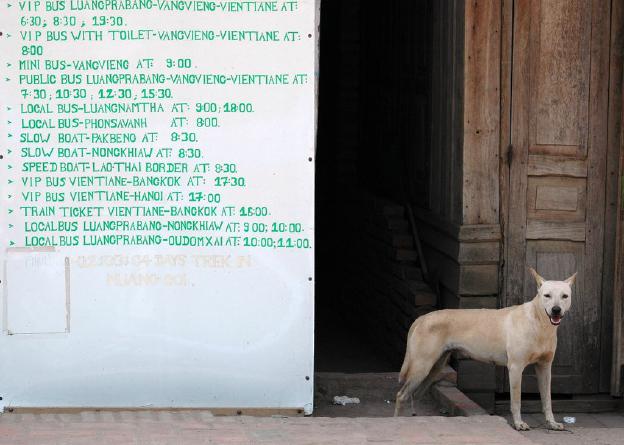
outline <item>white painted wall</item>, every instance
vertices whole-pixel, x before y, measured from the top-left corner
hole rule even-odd
[[[0,213],[0,258],[4,264],[0,343],[0,407],[226,407],[301,408],[311,414],[313,397],[313,248],[300,250],[233,247],[81,247],[24,248],[23,216],[18,211],[11,215]],[[260,205],[270,207],[270,221],[303,222],[306,237],[314,240],[314,165],[315,123],[316,3],[312,0],[301,0],[296,14],[201,14],[149,11],[104,13],[128,18],[133,28],[176,29],[180,28],[273,29],[301,31],[302,42],[290,45],[190,42],[78,42],[66,45],[46,41],[43,59],[169,57],[192,57],[198,72],[299,72],[308,74],[309,82],[303,86],[257,88],[252,86],[196,88],[175,86],[176,102],[248,100],[256,104],[254,116],[229,116],[219,130],[197,130],[210,162],[235,162],[249,185],[243,190],[228,190],[227,203],[235,206]],[[19,37],[18,18],[26,13],[16,5],[0,14],[0,31],[12,33],[12,39],[0,39],[0,75],[14,80],[0,84],[0,150],[13,146],[13,157],[20,147],[7,133],[20,134],[20,87],[15,80],[21,74],[16,65],[23,42]],[[17,208],[16,198],[27,189],[20,185],[20,156],[16,156],[10,171],[0,164],[0,209]],[[167,136],[172,112],[150,117],[151,127]],[[77,11],[70,14],[87,21],[94,13]],[[54,14],[39,11],[38,15],[51,19]]]

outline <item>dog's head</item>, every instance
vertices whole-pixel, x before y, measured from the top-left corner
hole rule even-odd
[[[537,283],[538,292],[538,296],[545,311],[550,320],[551,324],[557,326],[561,323],[561,320],[569,309],[571,304],[571,287],[575,280],[577,273],[563,281],[547,281],[536,272],[533,268],[529,268]]]

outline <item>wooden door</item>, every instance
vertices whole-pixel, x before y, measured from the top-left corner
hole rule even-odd
[[[605,199],[607,136],[610,0],[516,0],[514,4],[512,78],[511,89],[511,145],[509,155],[509,204],[506,233],[506,305],[516,304],[533,299],[537,288],[526,267],[530,265],[547,279],[563,279],[579,271],[573,291],[572,307],[559,329],[557,354],[553,368],[552,393],[598,393],[600,356],[600,317]],[[523,383],[523,391],[537,391],[536,382],[529,369]]]

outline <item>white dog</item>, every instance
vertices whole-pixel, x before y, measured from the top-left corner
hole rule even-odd
[[[509,372],[512,414],[514,427],[518,430],[528,430],[529,426],[521,420],[521,381],[524,368],[530,364],[535,364],[543,410],[549,428],[562,431],[563,425],[556,422],[552,412],[550,388],[551,380],[551,367],[557,344],[557,328],[571,306],[571,289],[577,274],[563,281],[545,281],[535,270],[530,269],[537,283],[538,293],[532,301],[519,305],[501,309],[461,309],[436,311],[419,318],[412,324],[408,336],[406,353],[399,377],[400,382],[404,383],[396,398],[395,416],[399,415],[402,404],[413,396],[420,397],[435,380],[440,370],[445,366],[451,351],[457,351],[472,359],[507,367]]]

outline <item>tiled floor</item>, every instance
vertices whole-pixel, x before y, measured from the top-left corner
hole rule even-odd
[[[561,422],[564,416],[571,416],[576,418],[576,423],[566,425],[566,431],[562,432],[549,431],[544,426],[544,419],[542,415],[535,414],[523,415],[523,419],[532,427],[532,431],[522,432],[523,436],[539,444],[550,445],[615,445],[624,444],[624,413],[610,413],[588,414],[579,413],[561,414],[556,413],[555,417],[557,421]]]
[[[510,428],[505,419],[495,416],[455,417],[424,416],[395,418],[295,418],[213,417],[209,411],[144,411],[100,412],[88,411],[74,414],[25,414],[9,413],[0,415],[0,445],[131,445],[204,444],[262,445],[333,444],[337,445],[382,444],[485,444],[524,445],[534,444],[555,445],[609,445],[624,444],[624,416],[620,413],[590,414],[570,414],[576,418],[576,424],[566,426],[569,431],[555,432],[544,429],[542,415],[523,415],[524,420],[534,428],[521,434]],[[557,414],[559,421],[564,416]]]
[[[381,418],[290,418],[212,417],[207,412],[191,411],[187,412],[86,412],[78,414],[5,414],[0,416],[0,445],[127,445],[151,444],[165,445],[206,444],[265,445],[330,444],[334,445],[377,444],[481,444],[528,445],[534,443],[509,427],[503,418],[492,416],[479,416],[467,418],[427,417]]]

